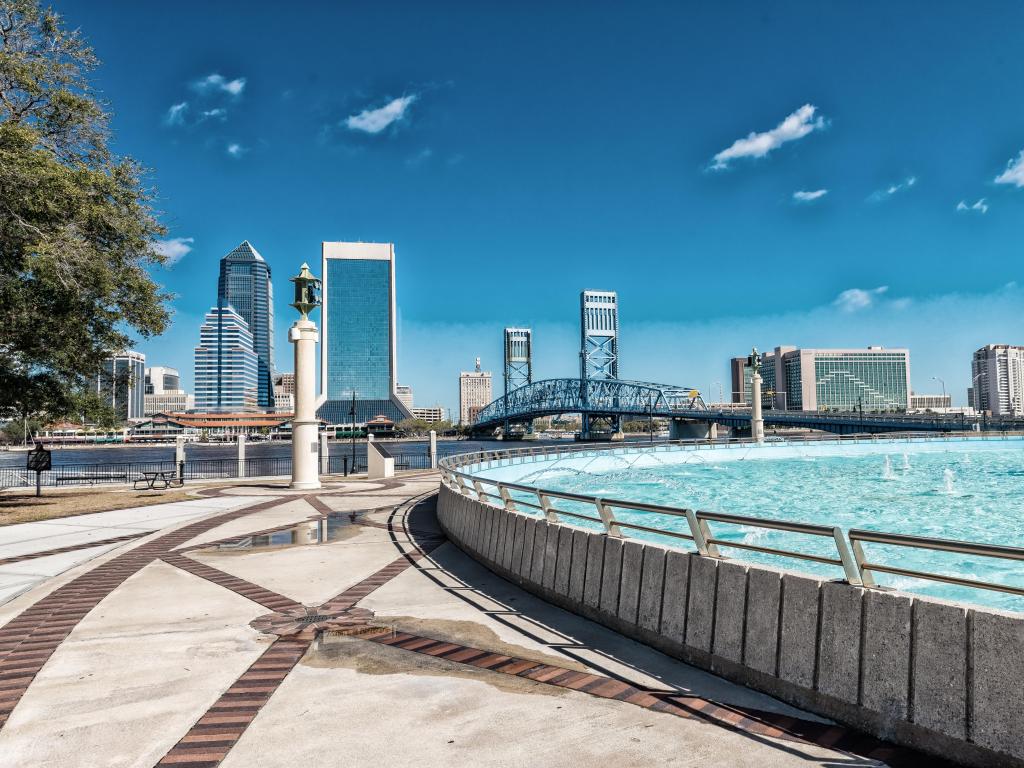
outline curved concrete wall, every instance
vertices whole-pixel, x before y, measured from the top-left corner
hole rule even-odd
[[[890,740],[975,766],[1024,765],[1024,618],[980,608],[976,609],[892,591],[860,588],[798,574],[705,557],[634,540],[620,539],[484,504],[441,485],[438,507],[439,521],[452,542],[497,573],[555,604],[594,620],[678,658],[791,703]]]

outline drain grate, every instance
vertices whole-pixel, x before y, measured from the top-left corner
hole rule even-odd
[[[300,625],[309,625],[333,619],[337,617],[330,615],[308,615],[297,619],[296,622]]]

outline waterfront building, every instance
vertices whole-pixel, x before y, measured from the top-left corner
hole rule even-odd
[[[912,393],[910,397],[910,405],[908,410],[915,411],[947,412],[952,408],[951,395],[945,394],[922,394]]]
[[[1000,344],[989,344],[977,350],[972,357],[972,389],[968,403],[980,411],[986,411],[995,416],[1011,416],[1018,417],[1024,414],[1024,346]]]
[[[230,306],[244,319],[253,338],[253,349],[257,357],[257,407],[273,410],[273,376],[274,332],[273,295],[270,266],[247,240],[221,259],[218,283],[218,306]]]
[[[420,407],[411,409],[412,414],[414,419],[431,423],[444,421],[444,410],[442,406],[437,405],[432,407]]]
[[[185,412],[194,408],[194,397],[183,390],[167,391],[160,394],[145,394],[144,399],[144,415],[148,417],[159,413],[176,412]]]
[[[274,391],[275,397],[281,394],[295,394],[295,373],[277,373],[274,378]]]
[[[253,345],[253,337],[244,318],[230,306],[221,306],[210,309],[200,330],[200,344],[195,349],[195,408],[201,412],[234,412],[250,411],[258,409],[258,360]]]
[[[731,380],[731,403],[752,405],[752,382],[753,368],[750,364],[747,356],[732,358],[730,362]]]
[[[295,401],[295,394],[286,392],[277,392],[275,395],[275,404],[274,413],[294,413]]]
[[[891,349],[875,346],[859,349],[800,349],[789,346],[777,348],[772,352],[763,353],[761,370],[763,389],[771,401],[771,407],[788,410],[819,411],[846,411],[899,412],[906,411],[910,403],[910,370],[909,349]]]
[[[177,392],[181,390],[180,383],[180,375],[177,369],[164,366],[153,366],[145,368],[145,395],[162,394],[169,392]]]
[[[618,354],[618,339],[619,329],[617,293],[613,291],[584,290],[580,296],[581,326],[581,379],[615,379],[619,378]]]
[[[124,421],[140,419],[144,417],[145,368],[145,354],[134,351],[127,351],[105,358],[97,375],[95,383],[97,393],[107,405],[111,407],[119,420]]]
[[[400,402],[412,413],[413,408],[413,391],[412,387],[407,385],[397,384],[396,387],[396,395]]]
[[[460,405],[460,424],[465,425],[473,424],[480,410],[492,401],[492,373],[481,371],[481,364],[479,356],[475,362],[475,369],[471,372],[464,371],[460,373],[459,381]]]
[[[505,327],[504,332],[504,391],[506,395],[511,391],[532,383],[532,331],[528,328],[519,328]]]
[[[411,417],[409,410],[397,396],[397,358],[394,245],[390,243],[363,243],[323,242],[322,248],[321,396],[325,399],[318,411],[319,417],[330,424],[345,424],[353,422],[351,412],[355,398],[355,424],[365,424],[379,415],[395,422]]]

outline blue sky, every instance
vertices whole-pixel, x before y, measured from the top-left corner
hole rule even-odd
[[[191,387],[192,355],[202,315],[215,300],[217,260],[246,238],[268,259],[275,273],[278,365],[290,370],[288,282],[304,259],[316,265],[322,240],[393,241],[398,255],[399,379],[414,387],[417,404],[457,405],[457,375],[478,356],[498,375],[503,325],[533,325],[538,379],[577,371],[577,293],[584,288],[618,290],[621,305],[623,377],[729,390],[727,360],[756,346],[908,346],[915,391],[938,391],[941,376],[957,402],[964,402],[972,350],[986,343],[1023,343],[1020,242],[1024,195],[1024,53],[1018,44],[1024,5],[934,3],[925,14],[918,3],[632,4],[303,3],[301,12],[270,3],[105,3],[65,0],[55,7],[92,42],[103,63],[94,82],[111,105],[116,148],[149,166],[176,264],[156,275],[176,296],[174,325],[164,337],[138,344],[153,364],[177,365]]]

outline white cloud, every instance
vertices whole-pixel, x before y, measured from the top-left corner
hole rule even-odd
[[[158,253],[165,257],[165,266],[169,267],[174,265],[179,261],[193,249],[194,238],[190,237],[177,237],[172,239],[153,241],[153,249]]]
[[[998,184],[1011,184],[1019,188],[1024,186],[1024,150],[1016,157],[1007,162],[1007,166],[1003,173],[996,177],[994,181]]]
[[[424,148],[407,159],[406,164],[411,167],[414,167],[420,165],[430,159],[433,155],[433,150],[429,148]]]
[[[240,158],[249,151],[247,148],[236,142],[227,144],[226,151],[228,155],[234,158]]]
[[[236,97],[241,95],[246,85],[247,80],[243,77],[237,78],[233,80],[229,80],[217,73],[213,73],[192,83],[192,87],[201,93],[223,92]]]
[[[888,286],[880,286],[872,289],[851,288],[841,292],[833,302],[834,306],[845,312],[855,312],[872,306],[876,300],[888,291]]]
[[[793,199],[798,202],[811,202],[821,198],[828,193],[828,189],[817,189],[819,190],[809,191],[800,190],[793,193]]]
[[[914,187],[917,182],[916,176],[909,176],[899,182],[891,184],[885,188],[874,192],[868,197],[869,201],[876,202],[881,202],[888,199],[899,192]]]
[[[963,200],[960,201],[956,207],[956,212],[964,212],[973,211],[982,214],[986,214],[989,208],[985,198],[981,198],[972,204],[968,204]]]
[[[165,117],[165,123],[168,125],[180,125],[184,124],[185,114],[189,107],[188,102],[182,102],[174,104],[169,108]]]
[[[213,119],[226,120],[227,110],[223,108],[213,108],[215,109],[205,110],[201,112],[201,120]]]
[[[760,158],[787,142],[796,140],[825,127],[825,119],[820,116],[814,117],[817,109],[814,105],[806,104],[787,117],[775,128],[761,133],[751,132],[747,137],[736,140],[731,146],[715,155],[711,168],[717,170],[726,169],[731,160],[748,157]]]
[[[352,130],[373,134],[378,134],[394,123],[403,119],[408,109],[419,98],[415,93],[394,99],[382,107],[375,109],[366,109],[359,113],[348,117],[344,122],[345,126]]]

